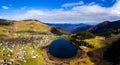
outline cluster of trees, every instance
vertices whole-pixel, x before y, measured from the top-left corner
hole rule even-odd
[[[89,32],[79,32],[81,33],[77,33],[77,34],[72,36],[72,38],[76,38],[82,40],[93,38],[95,37],[95,35]]]
[[[74,40],[71,40],[75,45],[80,46],[85,46],[90,48],[94,48],[94,46],[82,40],[78,41]]]
[[[82,32],[78,33],[74,35],[72,35],[70,41],[74,43],[75,45],[80,46],[85,46],[90,48],[94,48],[94,46],[84,41],[86,39],[94,38],[95,36],[95,35],[89,32]]]
[[[0,25],[12,25],[14,23],[12,22],[7,22],[6,20],[0,19]]]

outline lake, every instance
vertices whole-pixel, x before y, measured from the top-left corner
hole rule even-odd
[[[48,48],[48,52],[52,55],[58,58],[70,58],[76,55],[78,50],[80,49],[80,48],[74,45],[69,41],[62,38],[60,38],[56,40],[51,43]]]

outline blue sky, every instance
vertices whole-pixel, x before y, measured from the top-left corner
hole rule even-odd
[[[119,0],[0,0],[0,18],[11,19],[17,20],[30,19],[37,19],[44,22],[51,23],[98,23],[105,20],[116,20],[120,18],[119,13],[120,15],[120,8],[119,10],[120,4],[119,6],[120,2]]]

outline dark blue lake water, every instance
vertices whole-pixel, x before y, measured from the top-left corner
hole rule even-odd
[[[48,51],[50,54],[58,58],[68,58],[72,57],[76,55],[79,48],[80,47],[78,47],[74,45],[70,42],[62,38],[59,39],[54,41],[53,41],[49,47],[47,48],[49,48]]]

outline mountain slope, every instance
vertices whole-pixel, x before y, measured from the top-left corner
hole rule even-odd
[[[73,30],[72,33],[85,32],[89,30],[89,29],[93,27],[92,25],[86,25],[88,26],[79,27]]]
[[[79,27],[82,27],[88,25],[86,24],[81,23],[79,24],[58,24],[46,23],[47,25],[52,26],[58,27],[65,30],[69,32],[71,32],[75,29]]]
[[[0,39],[9,38],[7,39],[12,38],[16,38],[24,36],[22,37],[27,36],[29,36],[33,34],[54,34],[54,31],[51,32],[52,29],[53,31],[53,27],[47,25],[39,21],[35,20],[24,20],[20,21],[6,20],[0,19]],[[56,30],[60,32],[57,32],[58,34],[61,33],[62,35],[62,32],[64,35],[65,31],[64,34],[62,31],[59,30],[61,29],[58,29]]]
[[[120,39],[116,40],[118,41],[113,42],[111,46],[107,48],[105,52],[104,53],[103,58],[108,61],[114,63],[114,65],[119,65],[120,63],[120,51],[119,53],[120,45]]]
[[[106,21],[99,24],[93,27],[88,31],[91,32],[95,34],[106,36],[108,36],[112,34],[116,34],[120,33],[120,20],[116,21],[114,21],[112,22]]]

